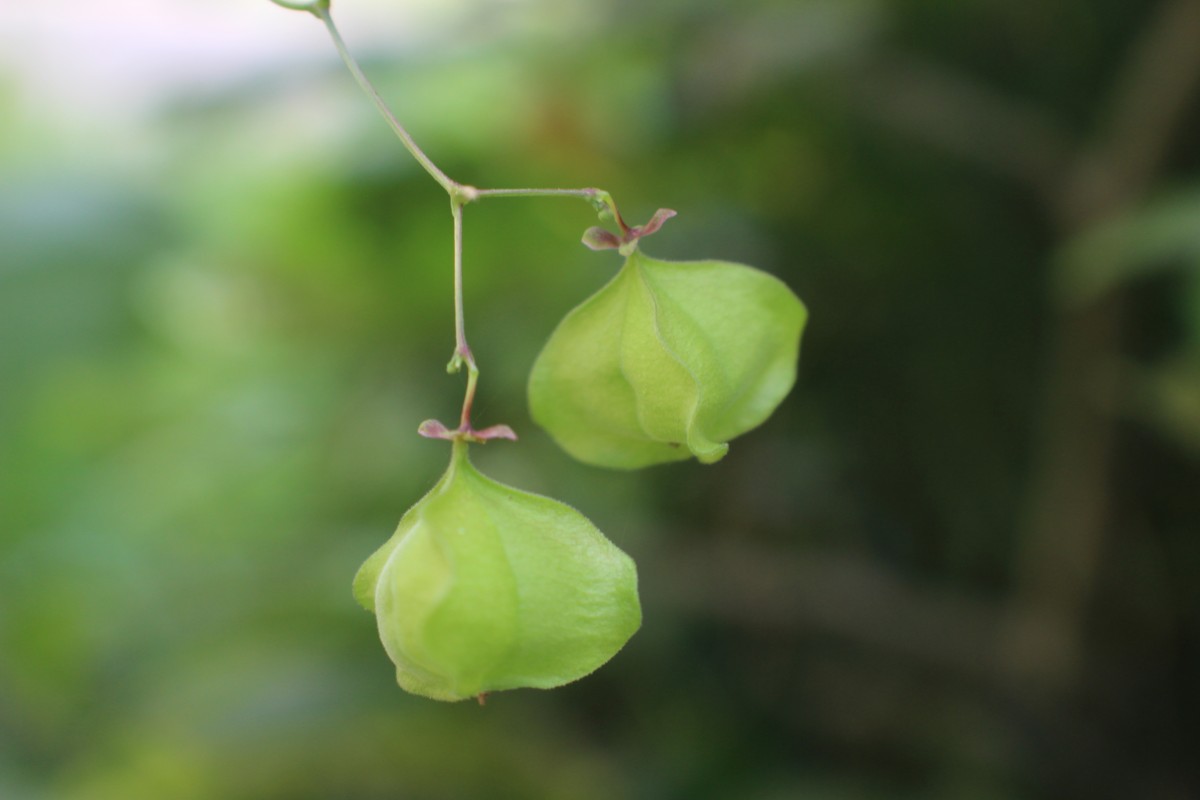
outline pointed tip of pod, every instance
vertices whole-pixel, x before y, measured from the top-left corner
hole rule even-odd
[[[729,446],[727,442],[720,444],[714,444],[703,449],[692,449],[692,452],[699,462],[706,465],[716,463],[725,457],[729,451]]]

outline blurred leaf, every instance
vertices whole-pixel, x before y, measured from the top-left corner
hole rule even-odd
[[[1068,243],[1056,255],[1059,296],[1066,302],[1076,304],[1086,303],[1122,284],[1165,270],[1181,268],[1200,269],[1200,192],[1192,190],[1157,200],[1096,228],[1086,231]]]

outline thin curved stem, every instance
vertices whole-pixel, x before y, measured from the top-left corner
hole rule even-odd
[[[469,363],[468,368],[467,382],[461,414],[459,431],[470,434],[475,432],[470,419],[476,390],[476,386],[478,379],[479,371],[474,365]]]
[[[334,22],[327,6],[322,6],[311,10],[325,25],[341,58],[361,88],[372,100],[381,114],[408,151],[429,174],[452,196],[461,191],[463,187],[444,173],[421,149],[412,137],[391,111],[349,51]]]

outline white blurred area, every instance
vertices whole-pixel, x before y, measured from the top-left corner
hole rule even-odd
[[[307,13],[286,10],[266,0],[0,0],[0,90],[20,107],[42,118],[69,120],[86,128],[142,118],[173,98],[211,91],[293,65],[337,59],[321,22]],[[394,56],[461,40],[464,27],[477,34],[480,26],[469,24],[484,10],[508,20],[532,17],[530,0],[342,0],[334,3],[334,17],[354,52],[360,56],[380,51]]]

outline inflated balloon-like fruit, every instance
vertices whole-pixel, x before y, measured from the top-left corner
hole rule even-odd
[[[639,627],[641,616],[634,563],[581,514],[565,504],[500,484],[482,475],[469,461],[466,441],[454,441],[451,465],[433,489],[403,516],[393,537],[365,562],[354,579],[354,594],[359,603],[376,614],[380,637],[397,670],[398,683],[407,691],[439,700],[460,700],[493,691],[522,687],[553,688],[585,676],[612,658]]]
[[[531,415],[569,453],[582,462],[605,467],[634,468],[694,457],[709,464],[727,453],[729,440],[763,423],[789,392],[795,381],[800,337],[808,315],[803,304],[783,282],[755,268],[723,261],[669,262],[648,257],[634,247],[614,279],[564,318],[536,360],[528,383]]]

